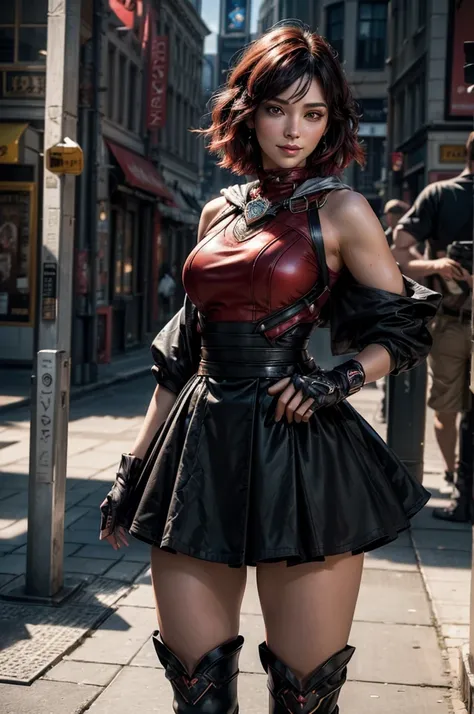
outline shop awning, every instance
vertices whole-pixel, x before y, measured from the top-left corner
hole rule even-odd
[[[19,159],[19,142],[28,125],[27,123],[0,123],[0,163],[18,163]]]
[[[155,167],[149,160],[108,140],[107,144],[114,155],[125,175],[126,182],[134,187],[153,194],[171,206],[177,206],[172,194],[165,185],[164,181]]]

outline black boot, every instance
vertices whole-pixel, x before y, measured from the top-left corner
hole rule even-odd
[[[293,674],[291,670],[272,653],[264,642],[259,649],[261,663],[268,675],[268,686],[271,696],[269,713],[274,714],[310,714],[316,711],[320,714],[338,714],[339,710],[337,703],[339,692],[346,680],[347,665],[356,649],[348,645],[342,650],[335,654],[301,681]]]
[[[201,712],[203,714],[238,714],[237,690],[238,660],[244,639],[241,635],[217,647],[203,656],[196,665],[191,676],[184,666],[168,647],[162,641],[158,631],[154,631],[153,636],[153,641],[158,658],[165,669],[165,676],[171,683],[174,693],[173,707],[175,714],[189,714]]]

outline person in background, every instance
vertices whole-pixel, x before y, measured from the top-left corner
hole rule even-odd
[[[168,319],[171,313],[172,300],[176,290],[176,282],[171,274],[167,264],[163,264],[160,273],[160,278],[158,286],[158,293],[160,300],[163,314],[163,318]]]
[[[385,204],[383,212],[383,220],[386,226],[385,233],[389,245],[392,246],[393,242],[393,233],[395,228],[402,217],[410,208],[409,204],[404,201],[397,199],[392,199]]]
[[[471,132],[466,144],[466,166],[460,175],[455,178],[430,184],[420,193],[413,206],[402,218],[395,229],[393,252],[404,273],[418,280],[423,279],[429,287],[443,294],[442,305],[433,325],[433,348],[428,361],[432,380],[428,404],[435,412],[434,424],[436,437],[445,463],[445,478],[448,483],[454,483],[456,449],[458,437],[457,420],[459,413],[464,412],[466,420],[470,409],[468,383],[471,352],[472,250],[473,228],[474,132]],[[460,461],[453,500],[449,508],[434,509],[433,517],[449,521],[466,522],[471,521],[472,495],[472,438],[463,422],[460,433],[467,436],[470,444],[460,444]],[[423,256],[416,244],[423,243],[428,247]]]
[[[399,199],[392,199],[385,204],[382,216],[382,223],[386,226],[385,233],[389,246],[393,246],[393,232],[397,224],[401,218],[410,208],[409,204]],[[377,381],[377,387],[382,388],[383,395],[375,416],[375,421],[381,424],[385,424],[387,420],[387,376]]]

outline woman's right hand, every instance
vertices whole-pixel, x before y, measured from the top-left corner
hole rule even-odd
[[[105,540],[111,544],[114,550],[120,549],[123,545],[128,546],[129,544],[126,537],[126,532],[122,526],[116,526],[114,523],[115,520],[113,510],[111,509],[107,496],[100,506],[101,514],[101,527],[99,536],[100,540]]]

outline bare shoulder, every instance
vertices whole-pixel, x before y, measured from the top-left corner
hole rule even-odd
[[[382,240],[386,242],[383,230],[379,220],[366,198],[361,194],[348,189],[335,190],[328,196],[327,207],[331,222],[340,241],[350,239],[353,243],[359,236],[367,238],[374,235],[376,241]]]
[[[220,211],[224,209],[227,203],[226,199],[222,195],[205,204],[201,213],[198,231],[198,242],[202,239],[211,223],[213,221]]]

